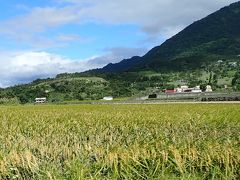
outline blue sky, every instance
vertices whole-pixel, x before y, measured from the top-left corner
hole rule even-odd
[[[68,72],[78,72],[103,66],[111,62],[118,62],[122,59],[137,55],[142,55],[155,46],[160,44],[175,34],[194,21],[198,20],[219,9],[236,1],[234,0],[223,0],[219,1],[211,0],[150,0],[152,1],[144,0],[68,0],[14,0],[4,1],[2,0],[0,8],[0,86],[4,87],[21,83],[26,83],[38,78],[52,77],[59,73]],[[45,67],[43,71],[40,67]]]
[[[33,32],[34,39],[28,39],[28,37],[20,38],[22,37],[15,38],[14,35],[9,35],[5,33],[0,34],[1,40],[0,45],[0,49],[17,50],[15,51],[24,50],[45,51],[74,59],[86,59],[90,57],[104,54],[106,50],[115,47],[141,48],[152,47],[152,43],[144,42],[147,37],[140,29],[139,25],[132,23],[116,23],[111,24],[102,22],[92,21],[90,20],[82,23],[80,19],[73,22],[71,21],[62,25],[57,25],[42,31],[36,32],[38,33]],[[74,6],[79,6],[78,4],[54,0],[37,0],[33,1],[25,0],[14,0],[10,1],[5,1],[1,3],[0,21],[4,22],[13,21],[16,19],[26,17],[33,12],[37,8],[42,8],[42,12],[46,8],[54,8],[58,9]],[[21,34],[19,35],[17,29],[16,31],[17,36],[21,36]],[[23,22],[27,23],[27,18]],[[18,21],[16,21],[16,26],[18,26]],[[26,35],[24,30],[22,34]],[[139,55],[143,55],[141,51]],[[55,40],[58,38],[62,40]],[[83,6],[80,8],[84,8],[84,4]],[[74,9],[72,13],[75,13]]]

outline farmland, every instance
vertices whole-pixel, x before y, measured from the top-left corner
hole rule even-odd
[[[240,104],[234,104],[146,104],[144,105],[54,105],[33,106],[29,105],[23,106],[0,106],[0,179],[126,179],[155,179],[159,178],[166,179],[240,179]]]

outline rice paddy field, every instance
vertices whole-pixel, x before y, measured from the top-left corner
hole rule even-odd
[[[0,106],[0,179],[240,179],[240,104],[168,104],[154,105],[146,104],[144,105],[73,105],[11,106]]]

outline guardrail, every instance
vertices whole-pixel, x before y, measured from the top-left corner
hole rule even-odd
[[[175,100],[182,100],[201,101],[240,101],[240,92],[222,93],[208,92],[205,92],[201,93],[163,93],[157,94],[157,98],[149,98],[145,96],[146,97],[137,98],[137,100]]]

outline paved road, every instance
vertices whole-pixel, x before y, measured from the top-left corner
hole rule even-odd
[[[240,104],[240,101],[207,101],[209,102],[205,101],[206,102],[199,101],[193,102],[195,101],[190,102],[192,101],[175,102],[171,102],[157,101],[138,101],[134,102],[97,102],[97,103],[95,102],[91,104],[110,104],[108,105],[115,104]]]

